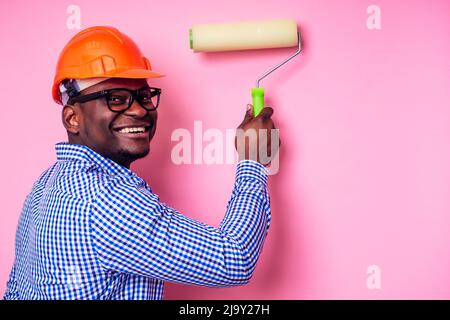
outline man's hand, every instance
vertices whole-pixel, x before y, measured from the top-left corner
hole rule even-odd
[[[273,113],[273,109],[269,107],[265,107],[261,113],[256,117],[253,116],[253,109],[252,105],[247,105],[247,110],[244,119],[237,129],[236,131],[235,146],[239,156],[239,160],[247,159],[256,161],[266,166],[270,164],[281,144],[278,133],[271,130],[276,128],[271,117]]]

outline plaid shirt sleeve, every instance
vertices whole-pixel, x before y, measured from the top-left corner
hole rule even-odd
[[[158,200],[160,199],[146,186],[133,184],[118,178],[109,182],[92,204],[90,227],[97,256],[103,267],[108,270],[151,277],[166,281],[207,286],[229,286],[245,284],[249,281],[254,271],[270,222],[270,203],[267,187],[267,171],[261,164],[246,160],[238,163],[235,183],[225,216],[218,229],[186,217]]]

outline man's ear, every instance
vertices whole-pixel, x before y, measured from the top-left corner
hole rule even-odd
[[[80,116],[81,109],[73,105],[67,105],[63,107],[62,114],[62,121],[64,126],[69,133],[75,134],[75,135],[79,133],[80,120],[81,114]]]

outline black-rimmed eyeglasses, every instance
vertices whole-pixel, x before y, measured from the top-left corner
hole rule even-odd
[[[124,112],[130,108],[135,100],[147,111],[151,111],[156,110],[159,105],[160,101],[161,89],[147,86],[134,90],[126,88],[113,88],[100,91],[80,96],[77,96],[69,99],[68,104],[78,103],[82,103],[104,97],[108,108],[113,112]]]

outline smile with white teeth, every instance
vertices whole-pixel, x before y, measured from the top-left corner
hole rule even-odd
[[[146,127],[126,127],[119,130],[118,131],[118,132],[123,133],[142,133],[146,131],[145,128]]]

